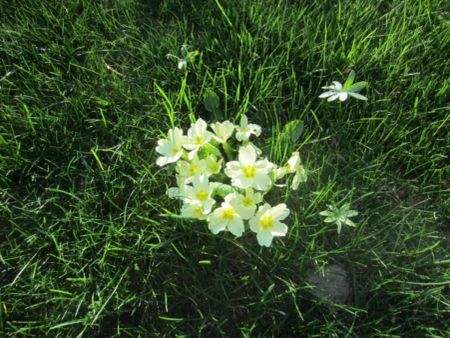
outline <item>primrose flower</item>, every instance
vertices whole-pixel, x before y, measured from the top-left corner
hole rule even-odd
[[[233,234],[238,237],[240,237],[244,231],[244,226],[243,219],[242,215],[238,212],[238,206],[236,198],[236,194],[233,193],[226,196],[224,201],[219,208],[215,209],[208,217],[209,229],[215,234],[227,229]]]
[[[185,190],[184,203],[197,203],[201,205],[208,214],[209,212],[215,202],[215,200],[211,198],[214,188],[213,184],[209,184],[208,177],[207,175],[195,175],[192,179],[192,185],[185,185]]]
[[[286,218],[289,214],[289,210],[284,203],[278,205],[274,207],[272,207],[267,203],[262,206],[260,206],[255,216],[250,219],[250,228],[253,232],[257,233],[257,240],[260,245],[268,247],[272,244],[273,237],[278,236],[284,236],[287,232],[287,226],[283,223],[279,222]]]
[[[202,204],[196,201],[192,201],[194,202],[185,202],[181,210],[181,216],[187,218],[192,218],[201,220],[205,220],[207,219],[207,215],[210,211],[210,209],[206,211]]]
[[[206,167],[206,172],[211,175],[219,173],[222,168],[222,159],[217,159],[217,157],[215,155],[211,154],[205,159]]]
[[[258,137],[261,133],[261,128],[259,125],[253,124],[248,124],[248,120],[246,115],[244,113],[241,117],[239,126],[237,126],[236,139],[239,141],[248,141],[249,137],[253,134]]]
[[[300,157],[298,152],[294,152],[288,161],[288,172],[291,173],[295,173],[292,183],[291,187],[293,190],[297,190],[300,183],[302,182],[306,182],[307,181],[307,177],[306,172],[302,164],[301,163]]]
[[[163,166],[167,164],[176,162],[182,156],[183,152],[182,146],[186,141],[186,136],[183,136],[183,132],[181,129],[174,127],[176,128],[168,130],[168,135],[166,139],[162,139],[158,140],[156,150],[162,156],[158,157],[156,162],[158,166]]]
[[[235,126],[229,121],[227,120],[222,123],[218,122],[215,123],[210,125],[213,130],[215,134],[213,136],[218,142],[223,143],[224,143],[230,138],[234,131]]]
[[[246,220],[251,218],[255,214],[256,206],[261,202],[263,198],[261,193],[255,193],[253,189],[247,188],[245,191],[245,196],[238,193],[233,193],[233,198],[236,202],[235,210],[240,214],[242,218]]]
[[[177,163],[177,169],[178,177],[184,180],[184,183],[189,183],[196,174],[202,175],[207,173],[207,164],[205,159],[200,160],[195,154],[191,161],[186,161],[182,160]]]
[[[190,129],[188,130],[186,143],[182,146],[186,149],[190,151],[189,155],[189,159],[192,159],[200,147],[208,143],[213,135],[211,132],[207,131],[207,125],[204,120],[200,118],[193,124],[192,124]]]
[[[232,161],[227,163],[224,171],[226,175],[232,179],[232,184],[239,188],[253,188],[264,191],[269,187],[272,182],[269,176],[269,174],[274,165],[266,159],[256,161],[256,150],[251,144],[241,147],[239,150],[239,161]]]

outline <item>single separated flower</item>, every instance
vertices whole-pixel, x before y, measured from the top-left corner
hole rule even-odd
[[[235,128],[234,124],[227,120],[222,123],[218,122],[217,122],[210,125],[215,134],[215,135],[212,136],[220,143],[224,143],[230,138],[233,133]]]
[[[162,156],[158,157],[156,162],[158,166],[163,166],[167,164],[176,162],[182,156],[183,152],[183,146],[186,141],[186,136],[183,135],[183,131],[176,127],[173,129],[169,129],[167,138],[158,140],[156,150]]]
[[[191,124],[191,128],[188,130],[186,142],[183,146],[186,149],[190,151],[188,158],[192,159],[199,149],[201,147],[208,143],[213,135],[211,132],[207,131],[207,125],[205,121],[200,118],[193,124]]]
[[[250,219],[250,228],[253,232],[257,233],[257,240],[260,245],[268,247],[272,244],[273,237],[278,236],[284,236],[287,232],[287,226],[283,223],[280,222],[288,216],[290,212],[284,203],[278,205],[274,207],[272,207],[267,203],[262,206],[260,206],[255,216]]]
[[[239,211],[239,206],[236,194],[232,193],[227,195],[219,208],[216,209],[208,216],[209,228],[214,234],[216,234],[227,229],[233,234],[238,237],[240,237],[244,231],[244,227],[243,218]]]
[[[293,190],[297,190],[300,183],[305,182],[307,181],[307,177],[305,169],[301,163],[301,160],[298,152],[294,152],[288,161],[287,167],[289,173],[295,173],[292,183],[291,187]]]
[[[263,191],[267,190],[272,182],[269,175],[274,165],[266,159],[256,161],[256,149],[250,144],[239,149],[239,161],[231,161],[227,163],[224,171],[227,176],[231,178],[233,185],[239,188],[252,188]]]
[[[244,113],[241,117],[240,121],[240,125],[236,127],[236,139],[239,141],[248,141],[250,136],[253,134],[254,135],[258,137],[261,133],[261,128],[259,125],[253,124],[248,124],[248,120],[246,115]]]
[[[335,101],[338,97],[340,101],[345,101],[350,96],[362,100],[366,100],[368,98],[356,92],[360,90],[367,86],[367,82],[364,81],[353,84],[355,76],[355,72],[352,70],[349,75],[346,81],[343,86],[339,81],[333,81],[333,85],[321,87],[328,90],[320,95],[319,98],[327,98],[327,101]]]

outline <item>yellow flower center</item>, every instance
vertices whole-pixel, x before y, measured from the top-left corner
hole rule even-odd
[[[243,168],[243,173],[246,178],[254,178],[256,174],[256,167],[253,165],[248,165]]]
[[[174,146],[171,151],[172,156],[174,156],[181,150],[181,146]]]
[[[231,220],[234,219],[235,215],[236,215],[236,211],[232,208],[225,208],[222,212],[222,218],[227,220]]]
[[[242,201],[243,205],[246,207],[254,206],[252,205],[254,204],[252,199],[249,197],[244,197]]]
[[[269,229],[273,227],[273,218],[271,216],[267,215],[263,215],[260,219],[260,224],[262,229],[263,228],[265,230]]]
[[[194,208],[193,211],[194,215],[198,218],[202,218],[204,216],[203,212],[203,208],[199,207],[198,208]]]
[[[197,195],[195,195],[198,200],[203,202],[207,200],[208,198],[208,192],[206,190],[202,189],[201,189],[195,194]]]
[[[200,145],[204,143],[204,139],[203,136],[196,136],[195,139],[194,143],[197,145]]]
[[[194,164],[192,164],[189,169],[189,172],[190,176],[193,176],[198,173],[199,169],[200,169],[198,165]]]

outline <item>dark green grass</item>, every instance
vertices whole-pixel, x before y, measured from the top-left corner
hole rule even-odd
[[[316,4],[298,1],[150,1],[124,1],[67,1],[62,4],[43,1],[1,2],[0,45],[0,329],[2,336],[49,336],[54,337],[131,336],[267,337],[271,336],[366,337],[450,336],[449,165],[450,16],[444,1],[321,1]],[[286,160],[292,151],[299,149],[310,178],[295,194],[285,189],[280,194],[291,210],[287,237],[262,250],[251,233],[235,241],[230,234],[211,235],[205,223],[169,217],[180,207],[164,195],[166,187],[175,184],[172,171],[155,166],[157,138],[171,126],[170,118],[186,130],[192,117],[202,117],[209,121],[225,118],[236,120],[241,112],[264,127],[258,145],[278,164]],[[314,297],[306,280],[306,273],[334,263],[341,265],[350,274],[354,292],[350,304],[331,304]],[[368,102],[328,103],[317,98],[322,86],[345,79],[350,69],[356,70],[357,80],[369,81]],[[318,213],[331,203],[351,202],[359,212],[356,229],[345,228],[338,237],[335,225],[325,224]],[[183,42],[202,52],[186,76],[176,69],[176,62],[165,57],[167,53],[178,54]],[[279,135],[285,123],[295,119],[303,120],[306,128],[298,143],[288,143]],[[210,115],[201,102],[207,90],[213,90],[220,96],[220,112]]]

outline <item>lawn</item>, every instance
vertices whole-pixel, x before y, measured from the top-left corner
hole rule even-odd
[[[221,0],[19,1],[0,1],[0,337],[450,337],[450,108],[450,9],[444,0],[371,1]],[[199,117],[209,123],[227,119],[237,124],[243,114],[263,128],[255,143],[270,160],[281,165],[297,150],[309,178],[295,191],[286,184],[268,197],[271,204],[286,203],[290,211],[287,236],[274,239],[270,247],[261,247],[250,230],[237,239],[229,231],[213,235],[206,222],[179,217],[181,204],[164,193],[176,183],[173,167],[157,165],[156,143],[174,125],[186,130]],[[332,101],[317,98],[332,81],[343,82],[354,69],[357,81],[368,81],[368,87],[360,91],[369,100]],[[355,227],[343,226],[341,233],[319,213],[331,205],[341,206],[347,203],[356,211]],[[177,69],[183,45],[199,54],[183,69]],[[286,125],[293,121],[303,126],[295,138],[286,137]],[[339,296],[325,295],[318,285],[326,280]],[[220,101],[214,110],[204,100],[214,92]]]

